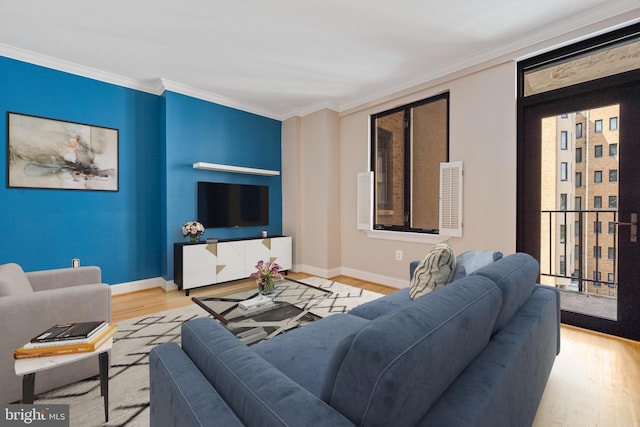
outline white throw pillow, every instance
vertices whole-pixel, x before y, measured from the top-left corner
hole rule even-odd
[[[435,247],[418,265],[415,270],[410,286],[410,298],[415,299],[431,292],[440,287],[444,286],[451,281],[456,265],[456,259],[449,243],[439,243]]]

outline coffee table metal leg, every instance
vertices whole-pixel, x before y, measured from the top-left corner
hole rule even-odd
[[[108,422],[108,382],[109,356],[108,352],[104,352],[99,354],[100,386],[101,394],[104,400],[105,422]]]
[[[33,404],[34,398],[35,377],[35,373],[31,373],[23,376],[22,404]]]

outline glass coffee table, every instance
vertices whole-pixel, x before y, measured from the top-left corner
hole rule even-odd
[[[260,301],[260,306],[245,308],[245,301],[260,297],[256,286],[252,289],[236,292],[228,295],[217,297],[192,297],[193,301],[218,320],[239,339],[248,345],[258,342],[264,339],[269,339],[279,334],[321,318],[309,311],[314,307],[332,295],[331,291],[301,282],[285,278],[275,283],[274,291],[264,299]]]

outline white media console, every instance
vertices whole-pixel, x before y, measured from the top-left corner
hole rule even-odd
[[[292,266],[292,238],[288,236],[276,236],[264,238],[238,239],[222,240],[215,243],[200,242],[196,243],[174,243],[174,281],[180,290],[185,290],[188,297],[190,289],[249,277],[256,270],[255,266],[259,260],[273,261],[281,266],[281,271],[291,270]]]

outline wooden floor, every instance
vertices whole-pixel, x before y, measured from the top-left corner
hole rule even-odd
[[[640,427],[640,343],[592,332],[569,326],[562,325],[561,353],[556,359],[533,426],[538,427],[562,426],[567,427]],[[192,290],[189,297],[178,291],[165,292],[159,288],[113,296],[112,301],[112,317],[114,322],[193,304],[191,296],[231,293],[238,289],[256,285],[251,281],[239,281],[224,285],[218,285]],[[338,276],[331,280],[385,294],[393,292],[395,288],[389,287],[344,276]],[[310,276],[303,273],[289,273],[289,278],[298,279]]]

